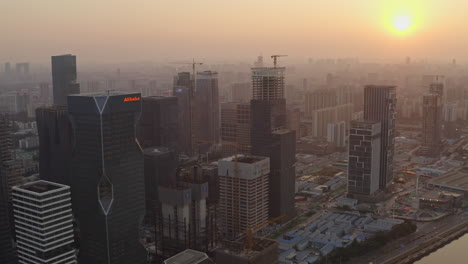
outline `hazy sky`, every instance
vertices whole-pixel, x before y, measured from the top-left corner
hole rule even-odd
[[[208,60],[233,60],[246,59],[253,60],[257,55],[288,54],[292,57],[360,57],[364,59],[402,59],[408,55],[416,59],[457,59],[468,62],[468,24],[466,15],[468,0],[0,0],[0,61],[48,61],[51,55],[66,53],[76,54],[80,62],[105,62],[145,60],[167,60],[197,58]],[[414,25],[404,34],[398,33],[391,27],[391,21],[400,13],[410,17]]]

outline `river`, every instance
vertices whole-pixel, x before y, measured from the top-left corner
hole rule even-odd
[[[455,240],[427,256],[420,260],[414,263],[417,264],[438,264],[442,263],[453,264],[463,264],[467,263],[468,255],[468,234],[465,234],[464,236],[456,240]]]

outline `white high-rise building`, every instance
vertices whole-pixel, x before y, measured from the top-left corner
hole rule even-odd
[[[329,123],[327,127],[327,141],[335,144],[336,147],[345,147],[346,145],[346,122],[342,121],[341,122],[335,123]]]
[[[260,224],[265,223],[268,219],[270,159],[266,157],[250,156],[238,155],[237,162],[235,157],[229,157],[218,161],[218,170],[220,189],[220,198],[219,205],[221,217],[221,221],[224,231],[228,238],[235,238],[241,233]]]
[[[72,217],[71,199],[69,186],[64,185],[41,180],[14,187],[12,195],[13,199],[13,210],[19,260],[19,263],[32,264],[66,264],[77,263],[75,250],[73,246],[74,240]]]

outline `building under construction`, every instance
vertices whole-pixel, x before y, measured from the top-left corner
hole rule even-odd
[[[162,186],[158,187],[159,199],[159,206],[156,208],[158,216],[156,223],[155,234],[155,245],[156,255],[167,258],[172,256],[188,248],[207,252],[216,245],[216,225],[215,212],[211,212],[207,207],[206,201],[208,196],[208,182],[203,179],[201,167],[197,165],[189,170],[180,170],[177,184]]]
[[[295,170],[296,136],[295,131],[286,130],[286,100],[284,97],[284,76],[285,68],[278,68],[275,63],[275,68],[252,68],[253,98],[250,103],[251,107],[251,155],[266,156],[270,158],[271,164],[271,171],[269,181],[269,217],[278,217],[284,215],[283,221],[290,219],[295,215],[294,199],[295,191]],[[274,55],[275,58],[280,55]]]

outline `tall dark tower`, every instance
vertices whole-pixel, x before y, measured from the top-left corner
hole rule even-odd
[[[180,151],[179,142],[179,136],[177,132],[179,131],[178,110],[178,101],[176,97],[151,96],[142,98],[142,112],[137,129],[137,136],[142,148],[155,147],[167,147],[174,151],[178,152]]]
[[[7,186],[6,179],[6,175],[0,167],[0,263],[11,264],[16,264],[16,254],[14,248],[13,234],[13,230],[12,226],[10,222],[10,211],[8,203]]]
[[[196,151],[199,153],[203,153],[209,151],[209,147],[219,142],[220,136],[220,123],[218,77],[217,72],[207,71],[197,73],[197,84],[194,99],[194,110],[192,122],[193,126],[193,135],[195,139],[202,140],[207,143],[194,142],[197,147]]]
[[[106,263],[111,264],[146,263],[146,253],[139,241],[139,227],[144,215],[145,207],[143,165],[143,154],[136,140],[136,127],[141,111],[141,97],[139,93],[125,94],[108,92],[91,94],[68,96],[68,108],[74,132],[71,187],[73,207],[80,231],[81,242],[80,246],[79,263],[99,264]]]
[[[40,147],[39,154],[39,160],[40,178],[43,180],[69,185],[71,154],[71,143],[72,139],[71,126],[68,115],[67,106],[67,96],[71,94],[80,94],[79,84],[75,82],[77,77],[76,70],[76,57],[71,55],[62,55],[60,56],[52,56],[53,100],[55,106],[47,107],[41,107],[36,109],[36,117]]]
[[[370,121],[381,121],[381,158],[380,171],[379,188],[384,189],[393,179],[393,165],[394,147],[395,129],[396,107],[396,86],[387,86],[367,85],[364,90],[364,119]]]
[[[11,217],[9,200],[10,202],[10,176],[11,152],[12,140],[10,134],[10,129],[7,117],[0,116],[0,263],[11,264],[16,264],[16,253],[14,248],[12,219]]]
[[[57,183],[69,185],[70,167],[72,148],[71,125],[66,106],[52,106],[50,107],[41,107],[36,109],[36,117],[39,140],[39,167],[40,177],[42,180],[51,181]]]
[[[76,60],[76,56],[71,55],[67,54],[69,55],[52,56],[51,60],[52,62],[52,68],[53,90],[53,99],[54,105],[67,105],[67,96],[71,94],[80,94],[80,89],[79,85],[76,81],[77,77]]]
[[[442,142],[442,117],[441,96],[438,94],[425,94],[423,97],[423,104],[422,137],[422,144],[421,148],[419,152],[422,155],[432,157],[437,157],[440,153],[441,146]]]
[[[294,215],[295,173],[294,169],[296,148],[295,131],[286,130],[286,101],[284,98],[284,74],[285,68],[275,68],[252,68],[253,99],[251,101],[251,151],[253,155],[270,157],[270,167],[271,171],[269,180],[270,184],[269,193],[269,217],[273,218],[284,215],[286,220]]]
[[[192,110],[191,106],[192,102],[191,93],[191,87],[193,86],[193,82],[191,78],[191,74],[188,72],[181,72],[176,76],[174,77],[173,96],[177,98],[178,108],[179,118],[178,116],[179,124],[179,130],[177,133],[179,134],[180,150],[183,153],[187,155],[192,155]]]

